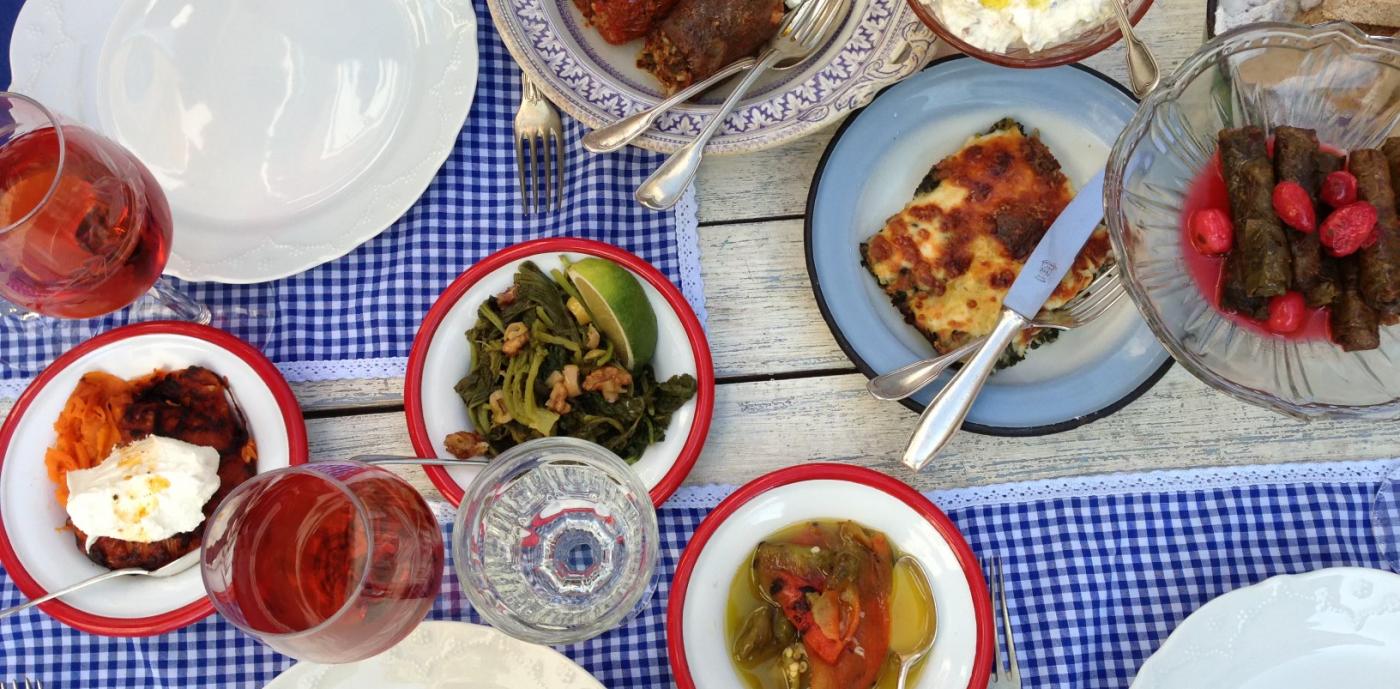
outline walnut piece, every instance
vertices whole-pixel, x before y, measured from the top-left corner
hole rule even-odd
[[[448,452],[458,459],[468,459],[487,455],[489,451],[489,446],[481,435],[473,432],[462,431],[448,434],[444,443]]]
[[[517,299],[516,287],[513,285],[496,296],[497,305],[503,307],[513,304]]]
[[[529,341],[529,328],[524,323],[516,322],[508,325],[505,331],[502,352],[508,356],[515,356],[522,350]]]
[[[568,402],[568,390],[561,378],[553,383],[550,395],[546,404],[547,409],[561,415],[567,414],[573,409]]]
[[[492,423],[496,425],[502,425],[510,422],[514,419],[504,404],[504,394],[502,390],[494,390],[488,398],[488,404],[492,412]]]
[[[600,392],[608,403],[616,403],[621,391],[632,384],[632,377],[629,372],[617,366],[610,365],[597,369],[588,375],[583,384],[583,390]]]
[[[580,370],[578,366],[570,363],[563,368],[563,381],[569,397],[576,397],[582,394],[582,389],[580,388],[579,377]]]
[[[587,329],[585,345],[591,350],[598,348],[600,341],[600,333],[594,326],[590,324]]]

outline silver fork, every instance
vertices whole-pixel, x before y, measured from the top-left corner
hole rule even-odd
[[[804,58],[825,41],[832,27],[838,25],[849,7],[849,0],[816,0],[802,3],[785,17],[756,64],[737,84],[696,138],[675,152],[636,189],[634,196],[639,203],[653,210],[666,210],[676,205],[696,175],[709,139],[719,130],[730,113],[760,76],[779,62]]]
[[[0,682],[0,689],[32,689],[44,689],[41,680],[31,680],[27,677],[23,679],[23,685],[19,685],[18,680],[11,680],[8,682]]]
[[[532,207],[540,213],[553,195],[553,210],[561,208],[565,161],[562,123],[557,110],[544,96],[528,77],[522,74],[522,86],[521,101],[514,120],[514,135],[517,165],[523,214],[529,216]],[[557,162],[551,175],[551,142],[555,150]],[[529,167],[527,184],[526,153],[528,147]],[[540,167],[543,167],[543,184],[540,178]],[[545,191],[541,195],[541,185]]]
[[[989,576],[995,616],[998,611],[1003,625],[998,629],[998,641],[993,659],[993,673],[989,680],[988,689],[1021,689],[1021,677],[1016,654],[1014,635],[1007,605],[1002,559],[998,556],[993,559],[994,577]],[[1009,662],[1009,670],[1003,662],[1002,647]]]
[[[1045,328],[1057,330],[1071,330],[1085,325],[1101,316],[1120,301],[1125,292],[1119,273],[1118,265],[1114,264],[1102,272],[1084,291],[1062,307],[1053,311],[1041,311],[1034,320],[1027,324],[1025,328]],[[947,353],[915,362],[873,378],[867,384],[867,391],[877,399],[892,401],[909,397],[929,384],[950,365],[963,359],[978,349],[987,337],[978,337]]]

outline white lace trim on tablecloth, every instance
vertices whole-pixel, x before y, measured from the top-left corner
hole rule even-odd
[[[695,312],[702,325],[707,323],[698,234],[698,203],[693,183],[687,190],[674,210],[677,227],[677,253],[680,276],[680,290]],[[300,382],[354,379],[377,379],[400,378],[405,375],[407,360],[406,356],[336,361],[311,361],[282,363],[277,366],[289,382]],[[15,400],[28,385],[29,379],[0,380],[0,400]]]
[[[929,492],[924,494],[945,511],[992,504],[1007,504],[1095,495],[1156,493],[1266,485],[1283,485],[1303,483],[1376,483],[1391,473],[1400,470],[1400,459],[1241,466],[1110,474],[1013,483]],[[681,487],[668,502],[667,506],[686,508],[711,509],[735,490],[734,486],[707,484]]]

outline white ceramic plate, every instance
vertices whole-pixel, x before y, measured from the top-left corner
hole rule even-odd
[[[306,662],[296,664],[269,683],[264,689],[492,689],[604,689],[602,684],[565,656],[549,648],[516,640],[490,627],[458,622],[430,621],[422,624],[399,644],[382,654],[360,662],[337,665],[324,665]]]
[[[696,461],[707,435],[715,398],[713,369],[704,332],[685,298],[660,272],[634,255],[614,247],[589,240],[557,238],[522,243],[486,257],[448,286],[430,309],[415,339],[410,353],[405,386],[406,417],[415,451],[422,457],[450,457],[443,443],[449,433],[474,429],[454,385],[470,371],[470,350],[464,333],[476,324],[479,305],[510,286],[519,266],[528,259],[547,272],[562,267],[561,257],[566,254],[575,259],[590,255],[608,259],[629,269],[640,281],[657,316],[658,340],[652,365],[659,381],[686,372],[697,378],[697,395],[674,414],[663,441],[651,445],[632,467],[649,490],[654,504],[660,506],[679,486]],[[480,472],[477,467],[426,468],[430,479],[454,506],[459,503],[469,482]]]
[[[1333,568],[1297,575],[1278,576],[1218,597],[1191,614],[1142,667],[1132,685],[1133,689],[1331,689],[1343,687],[1393,687],[1400,681],[1400,575],[1373,569]]]
[[[34,97],[52,109],[123,144],[149,167],[169,198],[176,229],[167,272],[183,279],[239,283],[260,282],[295,274],[348,253],[389,226],[418,199],[454,146],[473,99],[477,74],[476,22],[470,0],[359,0],[351,11],[339,0],[300,0],[296,2],[159,0],[96,3],[85,0],[28,0],[20,12],[11,44],[12,89]]]
[[[672,667],[679,689],[729,689],[744,685],[730,659],[725,630],[725,614],[730,585],[736,572],[763,538],[787,526],[811,519],[851,520],[887,534],[896,550],[915,556],[928,572],[937,611],[938,636],[913,689],[985,689],[991,664],[992,619],[989,595],[979,566],[968,545],[951,521],[925,498],[900,481],[866,468],[832,464],[807,464],[773,472],[747,484],[721,503],[698,528],[681,558],[668,602],[668,643]]]
[[[16,403],[0,430],[0,561],[22,592],[30,598],[108,571],[92,562],[80,551],[71,532],[63,530],[68,515],[56,501],[54,484],[48,479],[43,457],[56,438],[53,424],[83,373],[100,370],[125,378],[139,377],[155,370],[201,365],[226,378],[258,448],[258,473],[307,461],[306,429],[294,395],[273,364],[246,343],[213,328],[188,323],[150,322],[111,330],[65,353],[38,376]],[[198,566],[169,578],[127,577],[105,582],[41,605],[41,609],[62,622],[87,632],[112,636],[137,636],[163,633],[189,624],[212,613]]]
[[[934,37],[904,0],[853,0],[853,11],[830,41],[811,58],[790,70],[766,74],[744,98],[706,148],[706,154],[742,153],[774,147],[821,129],[868,102],[878,90],[917,71],[933,54]],[[553,102],[593,129],[660,102],[663,92],[653,76],[634,65],[643,41],[639,39],[618,47],[604,42],[594,28],[588,27],[573,0],[487,0],[491,16],[510,54]],[[647,149],[670,152],[689,142],[709,120],[729,90],[723,84],[687,104],[667,112],[633,144]]]

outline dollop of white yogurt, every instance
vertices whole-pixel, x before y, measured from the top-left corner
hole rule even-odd
[[[67,509],[74,526],[88,536],[86,548],[90,548],[99,536],[143,543],[154,542],[195,529],[204,520],[203,507],[221,485],[218,475],[219,455],[214,449],[160,436],[150,436],[116,449],[98,465],[90,469],[69,471],[66,477],[69,493]]]
[[[1001,53],[1023,46],[1033,52],[1074,39],[1086,31],[1111,19],[1112,8],[1108,3],[1115,0],[991,0],[984,4],[983,0],[934,0],[934,9],[944,26],[966,42],[988,52]]]

